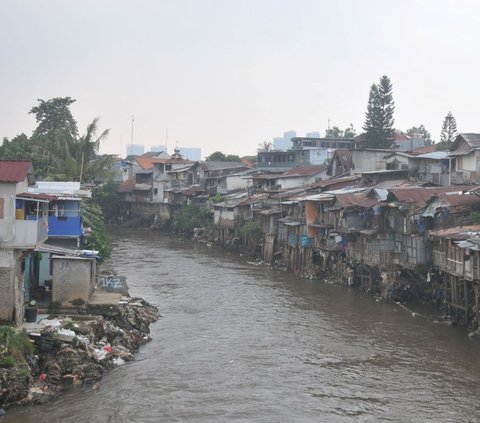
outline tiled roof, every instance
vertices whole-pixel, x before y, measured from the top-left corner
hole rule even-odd
[[[151,157],[135,156],[135,159],[140,166],[145,170],[151,170],[153,167],[153,163],[154,159]]]
[[[31,161],[26,161],[2,160],[0,163],[0,182],[20,182],[24,180],[33,170]]]

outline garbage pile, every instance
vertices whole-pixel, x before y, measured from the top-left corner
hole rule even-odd
[[[95,305],[87,310],[89,314],[78,316],[58,316],[40,321],[43,326],[42,330],[30,332],[29,335],[35,346],[34,356],[28,358],[29,374],[23,379],[28,386],[18,386],[7,376],[7,381],[0,380],[0,407],[14,404],[44,403],[68,386],[83,384],[92,385],[99,381],[106,369],[123,364],[134,359],[133,354],[144,343],[150,340],[149,325],[159,318],[158,309],[140,298],[125,297],[116,305]],[[11,388],[15,388],[15,393],[8,392]]]

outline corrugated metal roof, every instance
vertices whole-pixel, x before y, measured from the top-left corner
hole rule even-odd
[[[420,154],[415,157],[419,158],[422,158],[438,160],[446,159],[448,157],[449,153],[445,151],[437,151],[428,153],[422,154]]]
[[[432,197],[437,196],[442,193],[451,192],[457,192],[466,191],[471,189],[474,187],[464,186],[450,186],[448,187],[436,187],[402,188],[392,188],[389,190],[391,195],[399,202],[405,202],[416,203],[420,205],[425,203],[427,201]]]
[[[33,170],[31,161],[0,160],[0,182],[20,182],[24,180]]]
[[[313,176],[322,172],[326,170],[327,166],[323,165],[318,165],[314,166],[302,166],[293,168],[285,172],[281,175],[279,175],[279,178],[286,177],[296,177]]]
[[[345,194],[337,194],[336,199],[339,204],[342,208],[354,207],[358,207],[369,208],[379,203],[379,200],[372,198],[367,198],[363,193],[359,194],[351,193],[347,193]]]
[[[476,237],[480,237],[480,225],[470,225],[472,226],[454,227],[433,231],[429,231],[428,234],[433,237],[449,239],[463,240]]]

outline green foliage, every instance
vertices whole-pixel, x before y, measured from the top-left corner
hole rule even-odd
[[[105,183],[94,188],[93,191],[93,198],[96,203],[99,204],[102,209],[103,214],[107,219],[117,215],[120,207],[120,202],[116,190],[116,184],[110,179]]]
[[[219,151],[217,151],[213,153],[210,156],[206,157],[206,161],[218,161],[235,162],[239,162],[241,158],[237,155],[226,155]]]
[[[77,124],[70,111],[70,105],[74,103],[76,100],[69,97],[57,97],[46,101],[38,99],[39,104],[31,109],[29,113],[34,114],[38,125],[33,134],[36,137],[50,136],[53,134],[60,134],[64,137],[75,138],[78,134]]]
[[[382,148],[387,149],[392,147],[394,142],[394,130],[393,126],[394,122],[393,114],[394,110],[394,103],[392,93],[392,85],[388,76],[383,75],[378,85],[374,84],[371,86],[367,108],[365,123],[363,128],[365,132],[364,137],[364,146],[370,148]]]
[[[209,208],[196,205],[190,205],[183,208],[180,212],[176,218],[174,222],[174,231],[179,234],[187,236],[193,236],[194,230],[196,228],[205,227],[211,225],[211,212]]]
[[[216,204],[222,201],[222,197],[220,193],[217,192],[215,195],[216,196],[211,197],[211,200],[213,204]]]
[[[263,234],[261,228],[258,223],[254,222],[247,222],[238,230],[244,239],[246,244],[253,245],[251,246],[258,244],[262,239]]]
[[[450,111],[449,111],[445,117],[442,126],[440,137],[440,141],[438,144],[438,150],[449,150],[451,145],[457,136],[458,134],[456,120]]]
[[[101,262],[111,256],[110,255],[112,250],[112,245],[105,226],[102,209],[98,203],[96,203],[94,199],[91,199],[82,204],[81,215],[84,227],[88,227],[91,231],[89,236],[85,245],[86,248],[99,251]]]
[[[350,126],[343,130],[336,126],[327,129],[325,135],[326,138],[352,138],[356,136],[356,132],[352,123],[350,123]]]
[[[0,359],[2,367],[13,367],[17,365],[17,363],[24,361],[26,355],[32,354],[34,351],[34,347],[27,336],[26,331],[16,332],[12,327],[6,326],[0,326]]]
[[[430,145],[434,144],[433,140],[432,140],[430,132],[425,128],[423,124],[422,123],[419,127],[415,127],[415,126],[412,127],[407,130],[407,135],[411,137],[416,135],[420,135],[425,141],[425,145]]]

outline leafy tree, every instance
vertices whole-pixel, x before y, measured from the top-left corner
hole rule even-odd
[[[456,120],[450,111],[449,111],[445,117],[442,126],[440,137],[440,141],[437,147],[441,150],[448,150],[458,134]]]
[[[190,237],[193,236],[194,230],[196,228],[205,227],[210,225],[212,220],[210,208],[206,207],[202,207],[198,205],[190,205],[181,209],[180,213],[176,217],[174,223],[174,230],[176,233]]]
[[[272,142],[264,141],[263,142],[259,144],[259,150],[263,152],[267,152],[271,151],[273,147]]]
[[[39,100],[40,104],[29,112],[35,114],[38,124],[32,135],[33,148],[39,152],[39,163],[40,173],[48,179],[69,181],[92,182],[99,176],[106,176],[110,170],[113,159],[109,156],[98,157],[97,155],[101,142],[107,138],[109,131],[105,130],[98,135],[98,118],[93,120],[87,127],[85,134],[79,137],[76,122],[70,112],[69,107],[76,100],[66,97],[64,98],[56,98],[47,101]]]
[[[425,141],[425,145],[430,145],[434,144],[434,141],[432,140],[430,132],[425,128],[423,124],[417,127],[415,126],[412,127],[407,130],[407,135],[411,137],[415,135],[421,135],[422,137]]]
[[[10,141],[6,138],[3,139],[3,143],[0,149],[0,157],[3,159],[10,160],[21,159],[32,160],[35,156],[30,140],[24,133],[18,135]]]
[[[328,128],[326,131],[325,137],[328,138],[352,138],[356,136],[356,132],[354,128],[352,122],[347,128],[343,130],[338,127],[339,126],[333,126],[332,128]]]
[[[93,193],[92,198],[102,209],[103,214],[107,219],[115,216],[118,214],[120,207],[120,202],[116,190],[116,185],[111,178],[107,182],[97,186],[93,189]]]
[[[110,256],[112,250],[112,246],[106,230],[102,209],[98,203],[96,203],[94,199],[90,199],[82,204],[81,215],[84,227],[90,228],[90,234],[87,238],[85,246],[88,249],[99,251],[100,258],[102,261],[106,259]]]
[[[38,99],[39,104],[31,109],[29,113],[35,115],[38,125],[33,134],[34,137],[48,137],[55,133],[60,134],[65,137],[75,138],[78,134],[77,123],[73,117],[69,108],[76,100],[69,97],[57,97],[46,101]]]
[[[217,151],[206,157],[206,161],[221,161],[232,162],[236,162],[240,161],[240,157],[237,155],[226,155],[219,151]]]
[[[365,147],[374,148],[391,148],[394,142],[394,120],[393,116],[394,108],[394,103],[392,93],[392,85],[390,79],[385,75],[382,76],[378,85],[372,84],[370,90],[365,122],[363,127],[364,131],[364,143]]]

